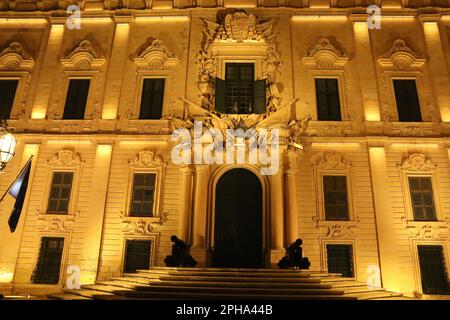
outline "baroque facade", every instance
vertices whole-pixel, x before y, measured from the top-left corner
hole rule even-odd
[[[262,257],[260,267],[275,268],[288,245],[300,237],[303,241],[303,253],[311,260],[311,270],[330,270],[332,248],[345,244],[353,278],[366,282],[380,276],[383,287],[412,296],[427,293],[423,287],[425,270],[420,260],[421,250],[433,246],[441,248],[443,270],[450,272],[450,134],[450,3],[445,0],[281,0],[13,1],[0,1],[0,81],[17,81],[7,123],[18,141],[16,155],[0,176],[0,190],[5,190],[30,156],[34,156],[27,195],[18,229],[10,234],[7,221],[15,200],[9,196],[0,203],[0,289],[5,292],[41,292],[58,290],[64,286],[68,266],[80,266],[82,285],[123,274],[126,263],[127,247],[131,240],[149,240],[149,266],[164,266],[164,258],[171,253],[170,236],[174,234],[191,245],[191,253],[200,266],[214,266],[213,255],[218,239],[218,204],[221,178],[234,169],[243,169],[257,179],[260,189],[256,196],[249,190],[241,190],[259,201],[256,236]],[[261,175],[261,164],[175,164],[171,156],[175,143],[170,136],[175,129],[193,130],[194,121],[202,121],[205,129],[278,129],[280,133],[280,170],[272,175]],[[251,65],[253,81],[265,80],[264,104],[254,103],[248,112],[226,112],[227,105],[219,107],[219,82],[227,77],[228,65]],[[35,282],[43,239],[62,239],[56,284]],[[414,80],[419,120],[401,108],[401,81]],[[158,82],[146,79],[163,79],[159,116],[142,117],[144,99],[157,99]],[[82,93],[83,80],[88,80],[82,117],[70,113],[70,91]],[[366,7],[372,3],[381,7],[382,19],[380,29],[368,29]],[[78,5],[81,9],[80,28],[67,28],[67,6]],[[323,95],[335,101],[337,117],[323,111]],[[334,84],[335,92],[320,93],[317,86]],[[140,186],[147,201],[135,198]],[[72,80],[79,80],[79,92],[72,88]],[[135,202],[142,206],[140,214],[135,214]],[[251,211],[255,203],[244,201]],[[145,95],[151,83],[152,96]],[[243,235],[239,241],[251,242]],[[333,177],[334,188],[328,185]]]

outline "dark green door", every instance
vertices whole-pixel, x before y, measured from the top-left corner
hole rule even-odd
[[[224,174],[219,180],[216,189],[214,244],[213,265],[216,267],[227,267],[256,268],[263,267],[262,224],[262,187],[258,177],[248,170],[242,169],[232,169]]]

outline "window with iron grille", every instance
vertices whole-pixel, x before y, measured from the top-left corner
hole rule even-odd
[[[125,254],[124,273],[133,273],[139,270],[146,270],[150,268],[151,250],[152,240],[133,240],[127,239],[126,242]]]
[[[226,98],[225,113],[242,114],[252,113],[254,77],[254,65],[251,63],[226,63]]]
[[[393,80],[394,87],[397,107],[399,122],[421,122],[422,120],[419,101],[417,91],[416,84],[415,80]]]
[[[408,177],[411,200],[414,220],[419,221],[437,221],[434,201],[431,177]]]
[[[67,214],[68,212],[74,172],[54,172],[53,174],[52,181],[47,209],[47,213],[56,214]]]
[[[153,216],[154,199],[155,195],[155,189],[156,173],[134,173],[133,185],[132,198],[131,209],[130,216]]]
[[[316,91],[317,104],[318,120],[323,121],[341,121],[341,109],[340,104],[338,83],[338,79],[327,79],[319,78],[315,79]]]
[[[0,119],[9,119],[12,108],[19,80],[0,80]]]
[[[160,119],[162,116],[162,109],[163,105],[164,91],[165,79],[161,78],[146,78],[143,82],[139,119]]]
[[[64,243],[64,238],[60,237],[42,237],[41,242],[40,249],[37,264],[33,273],[32,278],[32,283],[39,284],[57,284],[59,280],[61,261]]]
[[[423,294],[450,294],[450,287],[446,269],[442,245],[418,245],[418,251],[422,286]]]
[[[71,119],[75,120],[84,119],[86,106],[89,90],[90,83],[90,79],[70,79],[67,94],[64,111],[63,119]]]
[[[354,277],[353,253],[353,249],[351,244],[326,244],[327,253],[327,257],[328,273],[340,273],[344,277]]]
[[[325,175],[323,178],[323,182],[325,214],[325,220],[349,220],[348,205],[347,187],[347,183],[346,176],[338,176]]]

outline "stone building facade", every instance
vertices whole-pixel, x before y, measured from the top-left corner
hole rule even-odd
[[[33,158],[29,187],[18,229],[10,234],[7,221],[15,200],[10,196],[0,203],[0,287],[3,291],[36,292],[59,290],[65,283],[68,266],[80,266],[82,284],[123,274],[127,240],[150,240],[149,265],[162,266],[171,249],[170,236],[174,234],[191,244],[191,253],[200,266],[211,266],[215,241],[217,189],[221,177],[234,168],[244,169],[259,179],[261,224],[256,233],[261,239],[262,268],[275,268],[287,245],[300,237],[303,241],[303,252],[311,262],[311,270],[329,270],[329,245],[349,245],[353,277],[370,283],[380,277],[383,287],[409,295],[424,294],[419,248],[441,247],[444,271],[450,271],[450,143],[447,138],[450,128],[450,3],[445,0],[279,0],[15,1],[0,1],[0,80],[18,80],[7,122],[18,142],[15,157],[0,176],[0,190],[5,190],[32,154]],[[275,128],[280,130],[280,170],[273,175],[261,175],[260,164],[175,164],[171,157],[175,143],[170,137],[175,128],[191,129],[195,119],[215,128]],[[255,80],[266,80],[265,110],[242,114],[216,113],[218,79],[226,79],[227,64],[252,64]],[[32,281],[37,268],[43,238],[63,238],[57,284],[39,284]],[[140,119],[145,79],[165,79],[159,119]],[[151,215],[132,215],[136,174],[154,173]],[[414,80],[421,122],[402,119],[396,80]],[[343,177],[347,217],[327,218],[329,190],[324,176]],[[318,86],[320,79],[334,79],[335,83],[339,119],[321,120]],[[90,80],[82,119],[66,118],[67,98],[73,80]],[[70,173],[69,199],[64,212],[50,212],[55,173]],[[423,200],[424,219],[417,218],[419,208],[413,197],[427,197],[416,190],[412,178],[427,178],[421,182],[431,184],[431,204]],[[368,29],[367,5],[381,6],[381,28]],[[80,28],[68,28],[67,6],[80,6]]]

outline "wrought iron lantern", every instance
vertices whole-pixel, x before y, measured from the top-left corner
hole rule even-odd
[[[2,171],[6,166],[9,161],[13,158],[15,149],[16,141],[12,133],[8,132],[7,129],[7,125],[5,120],[0,119],[0,171]]]

